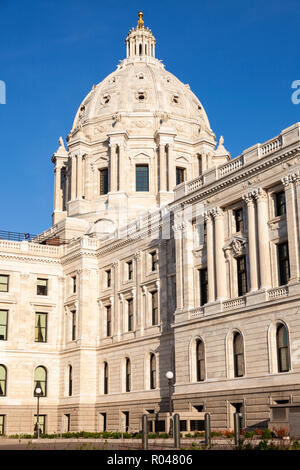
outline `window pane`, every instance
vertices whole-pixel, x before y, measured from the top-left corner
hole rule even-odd
[[[0,275],[0,292],[8,292],[8,284],[9,276],[4,275]]]
[[[136,168],[136,191],[149,191],[149,178],[148,165],[137,165]]]
[[[7,325],[8,311],[2,310],[0,310],[0,340],[7,340]]]
[[[0,365],[0,396],[5,396],[6,394],[6,368],[2,365]]]
[[[100,170],[100,195],[104,195],[108,193],[108,169],[106,168]]]
[[[0,435],[4,435],[4,429],[5,415],[0,415]]]
[[[46,342],[47,340],[47,314],[45,313],[36,313],[35,318],[35,341],[38,342]]]
[[[37,279],[37,295],[47,295],[47,288],[48,280],[46,279]]]

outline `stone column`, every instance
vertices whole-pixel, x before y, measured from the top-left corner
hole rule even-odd
[[[300,174],[294,173],[296,174],[290,174],[281,179],[284,185],[286,204],[286,215],[288,238],[289,255],[290,273],[290,278],[289,282],[294,282],[299,280],[299,232],[299,221],[297,224],[297,209],[296,205],[299,205],[300,198],[299,189],[299,182],[296,188],[295,182],[300,180]],[[298,188],[298,194],[296,193]]]
[[[164,144],[160,144],[159,147],[159,163],[160,187],[160,191],[166,191],[166,161],[165,146]]]
[[[176,263],[176,298],[177,310],[182,309],[183,305],[183,278],[182,247],[182,224],[177,224],[172,227],[174,232],[175,243]]]
[[[118,294],[119,298],[119,301],[118,310],[116,310],[116,336],[119,338],[124,331],[124,295],[121,293]]]
[[[135,300],[134,298],[135,306],[136,317],[135,320],[135,328],[136,330],[141,329],[141,295],[139,287],[140,286],[141,278],[141,251],[137,251],[134,255],[135,265]]]
[[[147,304],[147,298],[148,294],[147,290],[147,286],[142,286],[141,311],[141,317],[140,324],[141,336],[143,336],[144,329],[146,325]]]
[[[118,294],[119,282],[119,263],[120,262],[116,261],[112,263],[113,271],[113,295],[110,299],[111,303],[112,325],[112,336],[117,336],[118,339],[120,335],[120,324],[121,324],[120,320],[119,307],[118,302],[114,302],[114,299],[117,299]]]
[[[258,289],[258,283],[257,260],[257,247],[256,234],[255,211],[255,204],[253,198],[250,193],[243,196],[243,198],[247,206],[248,231],[248,246],[250,273],[250,291],[254,291]]]
[[[54,176],[55,174],[54,183],[54,211],[61,211],[62,209],[62,200],[61,179],[61,169],[62,167],[60,163],[56,160],[56,164],[54,170]]]
[[[216,294],[217,300],[221,300],[226,299],[227,295],[226,270],[225,259],[223,248],[224,244],[224,212],[218,207],[211,211],[214,218],[215,224],[215,258],[216,280]]]
[[[119,189],[120,191],[124,191],[126,190],[127,180],[125,176],[126,174],[126,169],[125,150],[124,145],[119,145],[119,151],[118,155],[119,159]]]
[[[183,227],[182,249],[183,259],[183,304],[185,308],[194,308],[194,290],[193,255],[193,233],[192,224],[189,222],[184,222]]]
[[[169,191],[173,191],[173,190],[176,185],[176,172],[174,156],[174,146],[169,144],[168,147],[168,189]]]
[[[110,189],[109,187],[110,192],[116,192],[117,190],[117,159],[116,144],[110,144],[110,170],[109,174],[110,182]]]
[[[77,172],[76,155],[72,155],[71,160],[71,200],[75,200],[76,198],[77,177],[76,174]]]
[[[82,170],[83,167],[82,162],[82,155],[77,155],[77,198],[82,198],[82,181],[83,177]]]
[[[208,282],[208,302],[213,302],[215,299],[215,274],[214,247],[213,224],[212,216],[209,211],[204,214],[204,218],[206,223],[207,241],[207,260]]]
[[[259,189],[253,191],[253,195],[257,202],[257,210],[258,232],[258,244],[259,260],[260,282],[260,288],[267,288],[271,287],[270,257],[269,237],[268,216],[268,211],[267,196],[265,192],[262,188],[257,188]]]

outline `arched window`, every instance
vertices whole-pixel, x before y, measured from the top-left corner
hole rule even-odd
[[[130,360],[128,357],[126,360],[126,392],[130,392],[131,390],[131,365]]]
[[[142,44],[140,44],[139,47],[139,55],[142,55]]]
[[[150,359],[150,389],[155,389],[156,387],[156,358],[154,354],[152,353],[151,352]]]
[[[196,343],[196,376],[197,382],[204,381],[205,379],[205,364],[204,347],[204,343],[199,338]]]
[[[276,334],[277,352],[278,366],[278,372],[286,372],[290,370],[289,345],[288,347],[288,331],[285,325],[281,324],[280,323],[277,327]]]
[[[239,332],[235,332],[234,335],[233,340],[233,344],[234,366],[234,375],[235,377],[239,377],[244,376],[244,351],[243,340],[242,336]]]
[[[72,367],[70,364],[69,369],[68,386],[68,392],[69,396],[72,396]]]
[[[5,366],[4,365],[0,365],[0,396],[6,396],[6,390],[7,374],[7,370]]]
[[[42,366],[38,366],[35,370],[34,375],[34,391],[38,385],[42,390],[42,396],[46,396],[47,394],[47,373],[46,369]]]
[[[109,377],[108,372],[108,366],[107,362],[104,362],[103,375],[104,390],[104,394],[108,394],[108,381]]]

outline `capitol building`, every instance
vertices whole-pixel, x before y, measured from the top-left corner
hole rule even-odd
[[[167,71],[155,53],[156,40],[140,12],[137,27],[130,30],[125,41],[126,56],[112,73],[92,88],[79,107],[65,144],[61,137],[58,148],[52,157],[54,168],[54,207],[51,227],[36,237],[26,236],[21,241],[0,238],[0,434],[33,433],[37,417],[36,389],[40,386],[39,422],[43,432],[123,430],[136,431],[141,430],[141,416],[147,413],[152,431],[168,431],[171,395],[172,413],[179,413],[183,433],[203,429],[204,413],[210,413],[212,429],[232,429],[234,412],[242,413],[243,427],[268,426],[271,405],[300,403],[300,122],[290,126],[265,143],[257,143],[232,159],[221,136],[216,139],[202,104],[189,87]],[[168,381],[166,374],[173,372],[173,379]]]

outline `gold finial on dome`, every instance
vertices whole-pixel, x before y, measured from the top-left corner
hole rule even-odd
[[[144,23],[143,19],[144,13],[141,11],[139,11],[138,14],[138,29],[143,29],[144,27]]]

